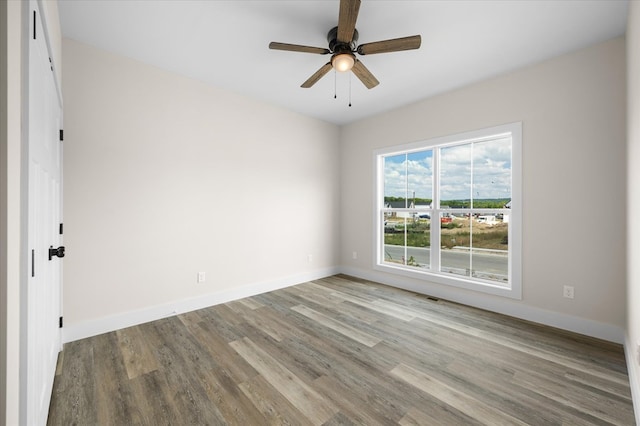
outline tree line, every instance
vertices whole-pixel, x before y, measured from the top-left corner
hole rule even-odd
[[[506,204],[510,201],[510,198],[502,198],[498,199],[473,199],[473,208],[504,208]],[[460,200],[441,200],[441,207],[458,208],[471,208],[471,199],[462,199]],[[415,197],[417,198],[408,198],[409,204],[412,202],[416,205],[429,205],[432,203],[432,199],[421,198]],[[384,196],[385,202],[404,202],[408,200],[403,197]]]

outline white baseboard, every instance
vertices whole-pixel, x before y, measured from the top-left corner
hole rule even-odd
[[[235,288],[166,304],[154,306],[140,310],[127,312],[63,327],[63,343],[66,343],[144,323],[184,313],[251,296],[334,275],[340,272],[338,267],[322,269],[279,279],[249,284]]]
[[[507,298],[498,298],[474,292],[468,292],[427,282],[416,283],[416,281],[400,276],[395,276],[372,270],[366,270],[349,267],[342,267],[341,272],[348,275],[435,297],[463,304],[557,328],[616,343],[623,344],[625,334],[622,327],[534,307],[528,306]]]
[[[625,337],[625,351],[626,361],[630,385],[635,416],[636,424],[640,425],[640,369],[638,363],[638,359],[635,350],[635,346],[627,334]]]

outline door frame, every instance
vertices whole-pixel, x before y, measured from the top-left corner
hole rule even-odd
[[[0,180],[0,258],[0,314],[5,323],[0,326],[0,416],[0,424],[18,424],[20,379],[19,375],[20,317],[20,291],[22,280],[22,256],[21,251],[22,237],[21,220],[23,188],[21,180],[21,149],[24,140],[21,123],[21,116],[23,97],[22,70],[24,6],[19,2],[2,2],[0,16],[1,25],[3,32],[3,45],[0,49],[2,57],[0,73],[2,77],[0,95],[0,100],[6,108],[2,113],[2,133],[0,137],[0,169],[2,173]]]

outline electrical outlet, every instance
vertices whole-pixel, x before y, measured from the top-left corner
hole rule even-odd
[[[198,283],[202,283],[206,281],[206,273],[204,272],[198,272],[197,277],[197,281]]]
[[[574,297],[574,287],[572,286],[564,286],[563,291],[563,297],[573,299]]]
[[[352,256],[353,259],[357,259],[357,252],[355,251],[353,251]]]

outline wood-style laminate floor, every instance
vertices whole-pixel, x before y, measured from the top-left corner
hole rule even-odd
[[[49,415],[49,425],[397,425],[633,425],[634,417],[623,347],[562,331],[348,277],[336,276],[66,344],[59,363]]]

